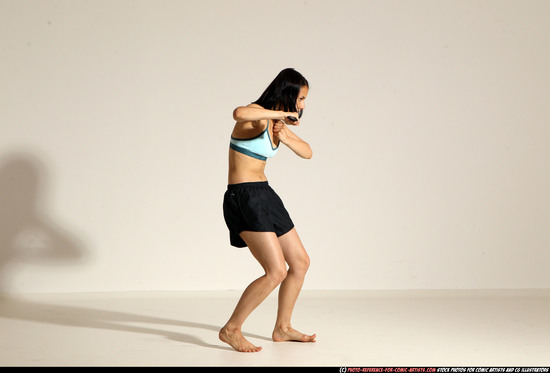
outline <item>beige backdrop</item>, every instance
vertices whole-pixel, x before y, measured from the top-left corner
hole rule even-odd
[[[550,1],[461,1],[319,0],[299,1],[147,0],[0,0],[0,284],[6,292],[52,292],[241,289],[262,272],[246,250],[230,248],[221,208],[226,182],[228,141],[232,125],[232,109],[255,100],[281,69],[293,66],[307,77],[312,85],[301,127],[295,131],[312,145],[315,158],[306,162],[284,149],[268,163],[268,178],[286,203],[313,261],[305,289],[550,288],[550,104]]]

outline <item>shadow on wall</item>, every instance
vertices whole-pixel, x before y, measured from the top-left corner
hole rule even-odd
[[[14,153],[0,158],[0,294],[9,291],[10,271],[17,263],[27,263],[43,265],[73,264],[84,255],[83,245],[77,238],[57,224],[50,218],[45,210],[43,195],[47,186],[48,177],[46,165],[36,156],[29,153]]]

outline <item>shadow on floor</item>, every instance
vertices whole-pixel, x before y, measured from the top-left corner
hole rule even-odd
[[[174,341],[197,345],[203,347],[233,351],[232,347],[210,344],[193,335],[168,331],[150,326],[152,324],[205,329],[216,333],[216,338],[221,326],[178,320],[174,320],[141,315],[123,312],[71,306],[47,304],[29,301],[12,297],[2,297],[0,301],[0,318],[5,318],[38,322],[56,325],[139,333],[163,336]],[[247,333],[242,333],[247,337],[270,340],[265,337]],[[150,324],[147,326],[129,325],[133,323]]]

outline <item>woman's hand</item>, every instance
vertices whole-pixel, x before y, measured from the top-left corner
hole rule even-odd
[[[286,144],[287,142],[290,130],[289,131],[286,124],[298,126],[300,122],[296,113],[284,113],[288,115],[286,115],[284,120],[278,120],[274,121],[273,132],[274,137],[277,137],[282,144]],[[287,118],[287,116],[294,116],[298,120],[294,121]]]
[[[274,121],[273,132],[274,137],[278,139],[280,142],[285,143],[287,139],[287,134],[288,136],[286,124],[282,121],[280,120],[276,120],[278,121]]]

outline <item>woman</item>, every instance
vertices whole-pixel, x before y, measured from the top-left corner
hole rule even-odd
[[[287,125],[300,125],[299,113],[304,109],[309,87],[307,80],[298,72],[291,68],[282,70],[257,101],[245,107],[237,107],[232,114],[236,121],[230,141],[228,187],[224,197],[224,217],[230,232],[230,243],[236,247],[248,247],[252,254],[264,269],[265,274],[251,283],[243,293],[232,315],[218,335],[221,340],[240,352],[256,352],[262,350],[244,338],[241,331],[243,323],[250,313],[280,284],[277,317],[272,337],[275,342],[290,341],[315,342],[316,335],[305,335],[293,329],[290,322],[292,312],[309,266],[309,258],[302,244],[292,221],[281,200],[268,184],[264,171],[267,158],[275,155],[281,143],[287,146],[299,156],[308,159],[312,157],[312,151],[309,145],[290,130]]]

